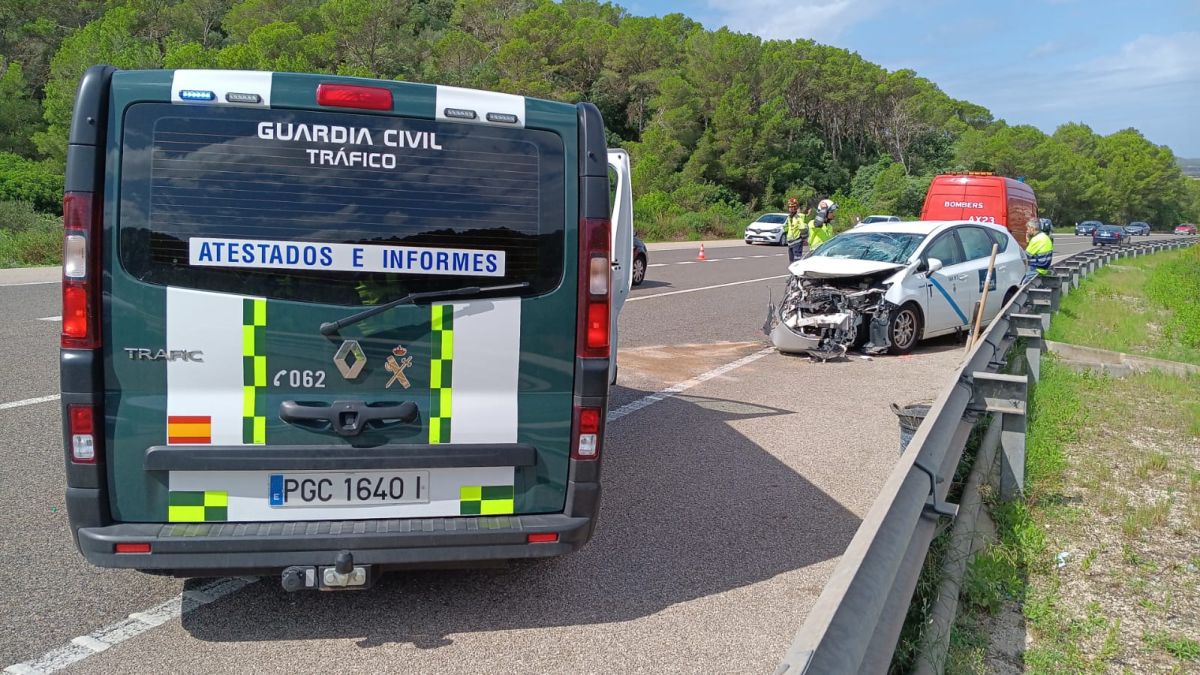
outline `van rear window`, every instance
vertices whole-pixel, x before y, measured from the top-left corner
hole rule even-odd
[[[382,302],[409,292],[528,281],[527,296],[557,288],[563,273],[565,221],[564,150],[560,137],[547,131],[360,114],[141,103],[133,106],[125,114],[122,142],[118,252],[124,268],[136,278],[151,283],[260,295],[273,298],[354,305]]]

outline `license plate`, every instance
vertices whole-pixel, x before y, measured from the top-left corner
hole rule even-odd
[[[384,504],[428,503],[430,499],[429,471],[372,471],[368,472],[302,473],[274,474],[269,475],[268,497],[270,505],[274,507],[348,506]]]

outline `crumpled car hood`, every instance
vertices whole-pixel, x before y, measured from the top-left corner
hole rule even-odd
[[[825,257],[810,257],[792,263],[787,269],[794,275],[806,278],[833,278],[862,276],[885,271],[894,271],[905,267],[905,265],[885,262]]]

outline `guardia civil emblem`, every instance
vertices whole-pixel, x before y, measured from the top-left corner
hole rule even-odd
[[[387,358],[385,364],[385,368],[392,376],[386,384],[384,388],[390,388],[393,384],[398,383],[405,389],[408,389],[411,385],[404,371],[412,365],[413,357],[407,356],[407,349],[399,345],[392,350],[392,355]]]

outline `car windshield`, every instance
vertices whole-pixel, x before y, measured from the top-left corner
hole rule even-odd
[[[905,264],[927,235],[916,233],[872,232],[845,232],[834,237],[812,253],[812,256],[875,261],[899,264]]]
[[[862,224],[869,224],[879,222],[887,222],[890,218],[887,216],[879,216],[871,215],[873,216],[868,216],[862,220]]]
[[[782,224],[786,222],[786,216],[775,214],[768,214],[761,217],[755,222],[771,224]]]

